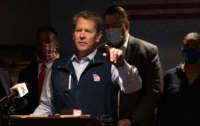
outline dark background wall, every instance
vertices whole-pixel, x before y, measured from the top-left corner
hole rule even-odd
[[[53,0],[9,0],[5,1],[0,1],[0,13],[1,17],[0,24],[0,59],[1,57],[0,67],[5,67],[1,64],[14,68],[16,64],[20,64],[24,59],[26,57],[30,58],[29,52],[36,42],[35,37],[35,33],[39,26],[50,24],[57,29],[60,48],[61,57],[70,57],[74,49],[72,38],[72,16],[81,10],[91,10],[103,14],[104,10],[109,6],[123,1],[130,1],[137,5],[131,6],[125,6],[129,13],[133,14],[130,19],[131,25],[130,33],[135,36],[155,44],[159,47],[161,61],[164,71],[180,63],[181,59],[180,50],[183,38],[189,32],[200,32],[200,2],[197,0],[184,0],[180,1],[170,0],[166,1],[154,0],[148,3],[144,0],[137,0],[133,1],[129,0],[72,0],[74,1],[60,0],[57,1]],[[172,4],[170,2],[180,3],[180,5]],[[166,12],[172,14],[170,15],[162,14]],[[190,2],[187,4],[182,4],[182,3]],[[106,41],[103,38],[101,42]],[[154,3],[159,4],[161,5],[155,5]],[[167,8],[163,10],[162,8]]]
[[[1,15],[0,22],[0,45],[16,45],[20,44],[27,45],[33,45],[35,42],[35,33],[38,27],[45,24],[50,24],[50,20],[49,15],[50,15],[49,10],[49,0],[40,0],[42,1],[36,0],[1,0],[0,3],[0,17]]]

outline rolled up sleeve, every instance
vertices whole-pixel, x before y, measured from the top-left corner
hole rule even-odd
[[[114,84],[118,84],[120,88],[120,90],[127,94],[127,93],[131,93],[137,91],[142,88],[142,81],[137,68],[135,66],[131,65],[129,65],[125,60],[125,64],[123,66],[117,67],[113,65],[112,64],[111,70],[112,76],[112,80]]]

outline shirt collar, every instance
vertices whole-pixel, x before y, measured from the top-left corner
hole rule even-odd
[[[39,63],[39,69],[44,63],[45,65],[47,68],[48,69],[50,69],[52,67],[53,63],[54,62],[43,62],[43,63]]]
[[[85,57],[83,57],[80,61],[78,58],[76,54],[73,54],[72,58],[71,56],[71,61],[77,61],[78,62],[85,61],[89,60],[90,62],[93,58],[94,59],[95,54],[96,56],[97,50],[96,48],[95,50]]]
[[[127,48],[129,37],[129,33],[126,38],[126,41],[125,42],[122,46],[122,48]]]

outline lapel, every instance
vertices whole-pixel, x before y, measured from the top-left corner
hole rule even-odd
[[[38,88],[38,68],[39,64],[36,62],[34,62],[30,68],[27,74],[28,74],[29,77],[27,79],[29,78],[28,86],[30,89],[31,90],[34,92],[37,92]]]
[[[134,65],[139,69],[142,68],[144,63],[145,63],[143,58],[144,54],[143,50],[142,52],[141,43],[143,42],[139,39],[135,37],[131,36],[130,36],[128,41],[127,48],[125,55],[125,57],[128,63]]]
[[[29,74],[32,76],[32,80],[35,84],[33,85],[37,84],[38,76],[38,71],[39,67],[38,69],[39,65],[36,61],[36,63],[34,63],[32,68],[31,68],[29,72],[32,72],[32,74]]]
[[[125,53],[125,57],[128,62],[132,63],[133,58],[137,57],[136,53],[137,55],[137,48],[135,43],[134,45],[135,42],[134,37],[130,35],[129,38],[127,46],[127,49]]]

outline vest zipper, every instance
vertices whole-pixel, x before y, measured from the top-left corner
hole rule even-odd
[[[71,85],[72,76],[70,72],[69,77],[68,89],[71,90],[71,87],[72,83]]]

